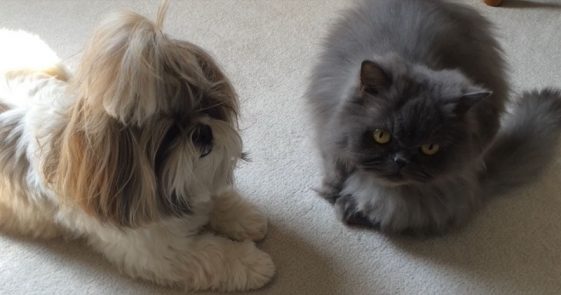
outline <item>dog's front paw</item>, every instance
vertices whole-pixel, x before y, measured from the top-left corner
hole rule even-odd
[[[245,201],[235,192],[231,191],[224,194],[216,198],[214,208],[211,217],[210,226],[217,232],[225,235],[234,240],[249,240],[258,241],[263,239],[266,235],[268,228],[268,220],[255,206]]]
[[[270,256],[258,248],[253,241],[233,241],[224,237],[207,234],[196,238],[196,241],[192,241],[189,248],[183,250],[171,260],[173,270],[180,270],[180,284],[184,284],[188,291],[218,291],[225,292],[254,290],[264,286],[275,276],[275,266]],[[173,278],[177,272],[165,273]]]
[[[225,268],[227,268],[229,273],[227,279],[221,289],[223,291],[255,290],[262,287],[268,283],[273,277],[275,273],[275,266],[271,258],[268,254],[257,248],[253,242],[247,241],[239,244],[234,251],[229,252],[225,258],[226,262]]]
[[[264,239],[268,230],[268,219],[255,208],[246,208],[241,215],[228,221],[224,220],[216,230],[235,240],[241,241],[246,240],[259,241]]]

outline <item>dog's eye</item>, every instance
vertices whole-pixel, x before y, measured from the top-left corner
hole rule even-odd
[[[198,147],[201,153],[201,158],[207,156],[212,151],[213,143],[213,136],[212,129],[207,125],[199,124],[194,131],[192,137],[192,141],[194,145]]]

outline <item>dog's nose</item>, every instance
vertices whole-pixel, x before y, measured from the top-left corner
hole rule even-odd
[[[409,162],[407,158],[401,154],[395,154],[393,158],[394,161],[399,168],[402,168],[408,164]]]

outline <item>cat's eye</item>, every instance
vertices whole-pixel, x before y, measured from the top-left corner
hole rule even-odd
[[[440,148],[438,144],[425,144],[421,146],[421,150],[423,154],[431,156],[435,154],[439,151]]]
[[[391,134],[388,132],[384,130],[380,129],[375,129],[375,130],[373,133],[373,137],[376,142],[380,144],[385,144],[391,141]]]

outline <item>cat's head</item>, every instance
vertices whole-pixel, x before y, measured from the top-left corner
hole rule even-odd
[[[422,66],[407,64],[395,56],[375,61],[366,60],[361,63],[355,88],[341,106],[338,116],[338,142],[344,149],[347,160],[355,167],[371,173],[382,182],[395,185],[432,181],[464,167],[468,163],[474,160],[481,151],[477,149],[476,123],[470,114],[478,103],[490,96],[491,92],[476,85],[457,70],[445,70],[435,71]]]

